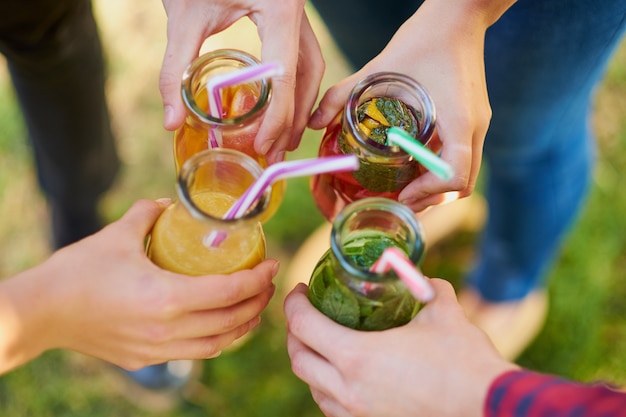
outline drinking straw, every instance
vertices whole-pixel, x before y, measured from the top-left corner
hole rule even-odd
[[[222,107],[220,89],[239,84],[247,83],[280,75],[284,72],[283,68],[279,63],[269,62],[246,67],[233,71],[216,75],[208,80],[207,85],[207,89],[210,105],[214,107],[218,115],[222,115]]]
[[[234,85],[247,83],[283,74],[283,66],[277,63],[270,62],[250,66],[211,77],[207,82],[207,90],[209,109],[210,114],[214,117],[220,118],[223,112],[221,96],[221,89]],[[209,146],[211,148],[218,147],[221,139],[214,129],[210,129]]]
[[[221,134],[218,134],[214,128],[209,128],[209,149],[211,149],[218,148],[221,141]],[[220,136],[219,141],[217,137],[217,136]]]
[[[371,266],[370,271],[377,273],[383,273],[387,272],[392,268],[398,276],[405,284],[416,299],[425,303],[433,299],[434,295],[434,290],[424,275],[416,268],[403,251],[396,247],[387,247],[377,261]]]
[[[445,180],[451,179],[454,175],[454,171],[452,167],[438,156],[402,129],[397,127],[392,127],[387,130],[387,135],[388,143],[399,147],[412,156],[422,165],[439,177]]]
[[[252,184],[229,210],[224,217],[230,219],[242,216],[263,193],[269,185],[281,179],[334,172],[338,172],[353,171],[359,168],[359,159],[355,154],[346,155],[314,158],[300,160],[279,162],[269,166],[256,181]]]
[[[222,218],[227,219],[233,219],[243,216],[250,208],[261,196],[270,185],[281,179],[334,172],[338,172],[353,171],[359,169],[359,158],[353,154],[345,155],[313,158],[291,161],[282,161],[269,166],[239,198]],[[213,232],[207,237],[209,245],[216,248],[227,236],[224,232]]]

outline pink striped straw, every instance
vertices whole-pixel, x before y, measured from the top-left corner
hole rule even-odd
[[[425,303],[432,300],[434,296],[434,290],[428,280],[413,264],[403,251],[396,247],[387,247],[378,260],[371,266],[370,271],[376,273],[385,273],[392,269],[405,284],[416,299]]]
[[[216,75],[210,78],[207,83],[207,90],[209,109],[210,114],[216,118],[221,118],[223,112],[221,94],[221,89],[234,85],[242,84],[269,78],[280,75],[285,71],[279,63],[268,62],[270,63],[263,63],[246,67],[225,73]],[[215,129],[210,129],[209,144],[209,148],[215,148],[220,146],[221,138],[219,134],[215,132]]]
[[[355,154],[337,156],[323,157],[299,160],[278,162],[268,167],[256,181],[246,191],[225,214],[224,218],[229,219],[240,217],[244,215],[250,208],[255,201],[260,197],[268,186],[277,181],[282,179],[334,172],[343,172],[356,170],[359,166],[359,159]]]
[[[262,195],[269,186],[278,180],[296,177],[334,172],[340,172],[353,171],[359,169],[359,158],[353,154],[345,155],[315,158],[291,161],[282,161],[269,166],[239,198],[222,218],[227,219],[233,219],[243,216]],[[207,236],[205,244],[215,247],[219,245],[226,237],[226,233],[222,232],[213,232]]]

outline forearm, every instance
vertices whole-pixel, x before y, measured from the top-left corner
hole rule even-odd
[[[409,54],[422,51],[428,48],[442,48],[442,52],[459,54],[453,50],[481,49],[486,30],[493,24],[514,4],[517,0],[426,0],[418,9],[401,27],[395,34],[390,43]],[[425,42],[416,42],[416,37],[417,37]],[[481,52],[480,59],[483,60]],[[417,51],[413,48],[417,47]]]
[[[0,282],[0,374],[4,373],[21,365],[41,354],[47,347],[45,341],[52,330],[48,324],[50,299],[40,277],[40,267],[36,267]]]

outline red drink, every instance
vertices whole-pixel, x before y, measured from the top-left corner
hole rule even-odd
[[[372,74],[355,87],[342,113],[329,125],[320,145],[318,156],[329,156],[353,153],[360,157],[360,167],[358,171],[314,176],[311,181],[311,191],[318,208],[327,220],[332,220],[346,204],[368,197],[381,197],[397,200],[399,194],[406,185],[425,172],[424,168],[409,155],[397,147],[388,145],[386,141],[386,129],[392,126],[400,127],[422,143],[432,148],[434,144],[439,144],[434,131],[435,120],[434,105],[425,91],[418,83],[403,75],[391,73]]]

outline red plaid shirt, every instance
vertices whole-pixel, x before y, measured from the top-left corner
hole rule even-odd
[[[626,417],[626,392],[619,392],[602,385],[587,385],[573,382],[554,376],[523,370],[515,370],[500,375],[493,383],[489,391],[484,413],[486,417],[622,417]]]

